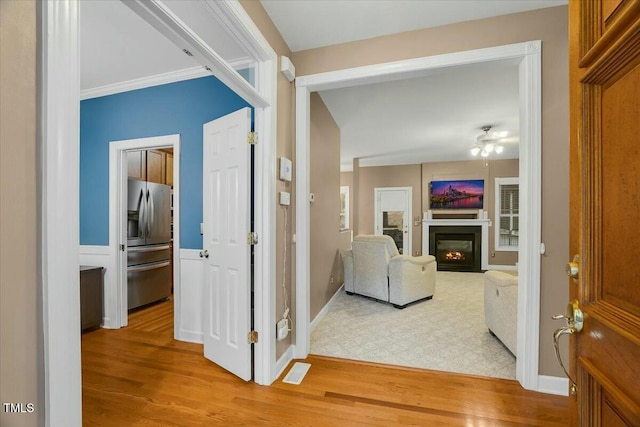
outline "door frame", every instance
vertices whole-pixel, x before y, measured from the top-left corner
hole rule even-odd
[[[40,242],[39,277],[43,328],[41,346],[44,383],[41,392],[46,426],[80,426],[82,422],[82,398],[78,263],[79,257],[79,114],[80,88],[79,57],[79,3],[73,0],[38,3],[39,35],[38,101],[40,110],[38,159],[39,173],[38,187],[40,227]],[[260,214],[255,224],[261,243],[255,247],[255,326],[260,330],[261,340],[254,347],[254,382],[267,385],[275,380],[276,373],[275,317],[275,218],[275,175],[276,107],[278,59],[275,52],[238,1],[206,1],[212,12],[225,26],[256,58],[256,91],[209,47],[203,44],[197,33],[184,25],[184,21],[160,7],[158,2],[134,1],[154,10],[154,16],[143,16],[145,20],[163,21],[166,33],[171,32],[174,41],[179,38],[184,46],[199,52],[197,59],[230,88],[254,106],[255,129],[260,135],[260,141],[255,150],[255,171],[256,177],[255,208]]]
[[[181,310],[180,250],[179,252],[180,231],[180,135],[171,135],[115,141],[110,141],[109,149],[109,252],[112,260],[109,264],[117,267],[116,283],[105,283],[105,308],[105,328],[116,329],[128,325],[127,284],[127,251],[120,250],[120,244],[127,245],[127,220],[126,216],[128,175],[126,165],[126,152],[135,149],[173,148],[174,161],[173,176],[174,230],[173,234],[174,250],[172,262],[174,267],[173,279],[174,295],[174,338],[179,340]]]
[[[407,195],[407,202],[408,206],[407,215],[408,221],[406,222],[407,232],[406,245],[410,251],[407,252],[403,250],[404,254],[412,255],[413,251],[412,242],[412,219],[413,215],[412,208],[412,187],[376,187],[374,190],[374,234],[377,234],[378,225],[382,228],[378,214],[381,207],[378,198],[384,191],[405,191]],[[405,246],[403,239],[403,247]]]
[[[519,338],[517,346],[516,378],[525,389],[540,390],[539,360],[540,308],[541,189],[541,55],[542,43],[538,40],[513,44],[364,66],[303,76],[296,78],[296,160],[297,164],[296,197],[296,221],[298,229],[296,235],[296,335],[294,350],[296,358],[305,358],[310,352],[310,207],[306,202],[310,189],[309,173],[310,167],[309,147],[310,135],[310,92],[417,77],[427,74],[429,70],[499,60],[519,60],[520,157],[519,174],[521,181],[520,197],[521,221],[526,226],[521,230],[522,244],[519,250],[518,322],[517,331]]]

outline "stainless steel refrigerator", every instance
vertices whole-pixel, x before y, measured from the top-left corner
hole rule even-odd
[[[127,234],[127,266],[128,308],[132,309],[170,296],[172,290],[171,245],[171,187],[166,185],[132,179],[128,179]]]

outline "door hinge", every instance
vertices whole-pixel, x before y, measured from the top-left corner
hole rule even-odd
[[[120,250],[124,252],[125,250],[125,245],[123,244],[120,245]]]
[[[247,243],[250,245],[254,245],[258,244],[258,234],[255,232],[249,232],[247,238]]]
[[[253,344],[258,343],[259,335],[257,331],[253,330],[248,333],[248,342],[249,344]]]
[[[248,135],[248,143],[251,145],[255,145],[258,141],[258,136],[256,132],[249,132]]]

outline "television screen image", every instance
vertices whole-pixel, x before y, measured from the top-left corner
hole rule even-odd
[[[454,181],[431,181],[430,209],[483,209],[484,180],[458,180]]]

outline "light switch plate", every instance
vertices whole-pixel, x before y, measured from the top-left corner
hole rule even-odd
[[[280,180],[287,181],[291,181],[292,179],[292,164],[291,160],[290,160],[285,157],[281,157],[280,160],[280,175],[279,173]]]

